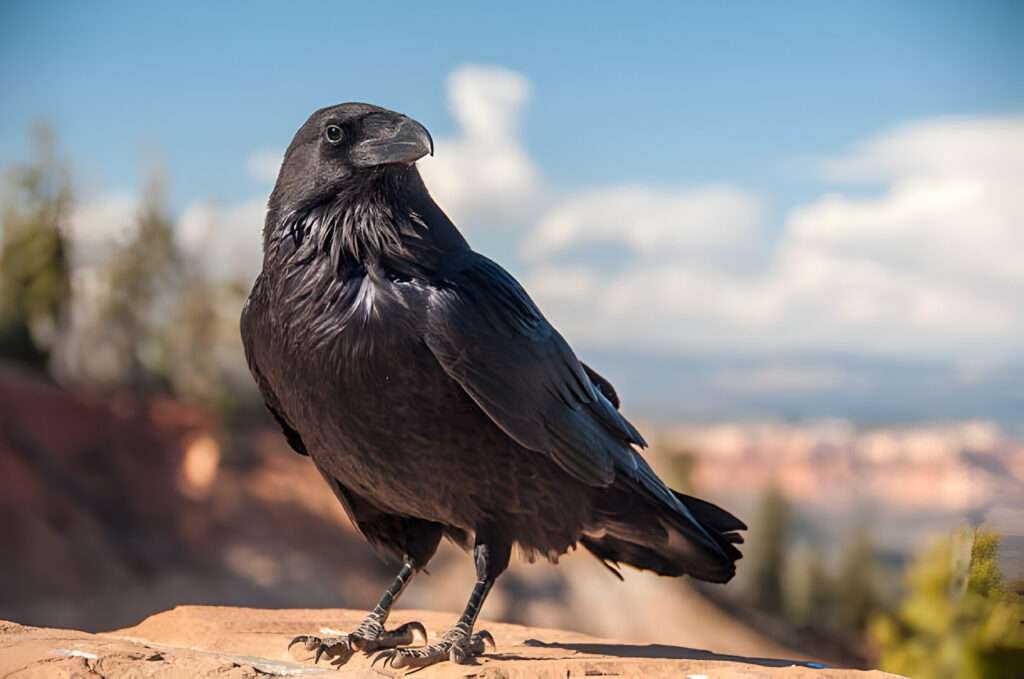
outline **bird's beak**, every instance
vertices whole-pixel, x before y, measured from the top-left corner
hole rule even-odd
[[[355,145],[352,151],[352,159],[355,165],[361,167],[370,167],[388,164],[405,163],[412,163],[428,154],[433,155],[433,141],[428,131],[418,122],[403,115],[383,113],[374,113],[363,119],[364,140]]]

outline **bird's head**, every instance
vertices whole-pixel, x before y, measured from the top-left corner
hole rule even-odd
[[[354,193],[364,189],[368,183],[392,170],[403,170],[425,155],[433,153],[433,141],[427,130],[418,122],[404,115],[372,105],[360,103],[346,103],[321,109],[312,114],[295,135],[286,152],[271,199],[271,205],[290,211],[302,210],[329,200],[348,190]]]

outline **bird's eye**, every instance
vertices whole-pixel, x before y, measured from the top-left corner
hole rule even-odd
[[[337,125],[328,125],[325,130],[325,137],[327,141],[333,144],[340,142],[343,136],[343,130]]]

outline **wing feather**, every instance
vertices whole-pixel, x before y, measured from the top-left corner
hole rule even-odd
[[[437,289],[428,310],[426,343],[448,375],[454,378],[494,423],[521,445],[549,456],[567,472],[588,485],[609,487],[618,477],[640,493],[672,509],[686,533],[715,551],[722,550],[694,515],[662,481],[632,446],[647,447],[642,435],[617,411],[617,396],[609,383],[579,361],[567,343],[545,318],[516,280],[491,260],[477,254],[456,274],[450,275],[446,285]]]
[[[639,432],[621,415],[557,331],[551,326],[519,284],[502,267],[479,255],[435,292],[430,308],[426,343],[444,369],[499,427],[522,446],[549,455],[570,474],[590,485],[608,486],[619,472],[641,473],[632,445],[647,446]]]

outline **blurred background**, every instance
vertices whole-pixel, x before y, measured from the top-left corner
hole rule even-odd
[[[625,410],[654,444],[646,455],[667,481],[739,513],[752,527],[736,581],[720,588],[633,572],[619,585],[593,559],[569,554],[560,567],[518,564],[501,580],[485,617],[731,653],[813,658],[927,676],[967,661],[994,668],[1024,649],[1019,592],[1024,586],[1024,10],[1014,2],[680,3],[487,9],[473,4],[177,4],[6,2],[0,8],[0,396],[0,616],[30,624],[106,631],[179,603],[216,603],[276,607],[372,606],[391,573],[355,534],[309,461],[292,453],[265,412],[246,369],[236,325],[242,302],[258,269],[264,205],[290,136],[315,108],[345,101],[370,101],[415,116],[435,135],[436,155],[419,163],[429,188],[475,247],[511,269],[584,359],[617,384]],[[471,560],[448,546],[402,604],[459,611],[469,590]]]

